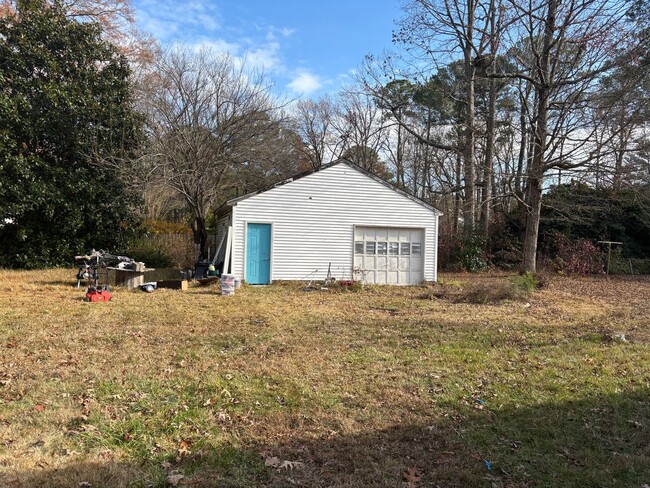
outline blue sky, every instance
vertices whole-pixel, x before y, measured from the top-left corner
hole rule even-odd
[[[293,97],[313,97],[334,91],[351,81],[351,76],[366,54],[378,54],[391,47],[391,36],[395,22],[400,16],[399,0],[278,0],[274,1],[252,0],[192,0],[187,2],[171,0],[134,0],[137,21],[140,28],[156,37],[165,45],[181,42],[192,47],[209,46],[217,52],[226,52],[237,58],[246,58],[247,62],[261,68],[274,79],[277,91]]]

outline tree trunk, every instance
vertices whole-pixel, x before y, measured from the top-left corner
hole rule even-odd
[[[464,142],[464,175],[465,183],[463,216],[464,222],[464,236],[473,234],[476,217],[476,178],[474,157],[475,153],[475,90],[476,68],[472,57],[473,51],[474,11],[474,0],[468,2],[467,16],[466,39],[463,47],[464,55],[464,66],[466,86],[466,104]]]
[[[490,79],[487,126],[485,158],[483,167],[480,224],[481,235],[484,237],[486,245],[489,235],[489,226],[491,206],[491,197],[492,191],[491,187],[494,146],[494,137],[495,117],[496,89],[495,79]]]
[[[522,95],[520,95],[520,131],[521,135],[519,151],[517,165],[514,188],[516,195],[521,199],[523,195],[523,179],[524,163],[526,156],[526,150],[528,143],[526,117],[525,106],[527,99]]]
[[[401,188],[405,188],[404,174],[403,147],[404,143],[402,135],[402,128],[401,124],[398,124],[397,129],[397,137],[396,160],[396,173],[397,185]]]
[[[531,178],[529,185],[529,207],[526,220],[526,225],[524,238],[522,270],[535,273],[536,267],[537,249],[542,198],[543,178]]]
[[[497,92],[496,79],[492,77],[489,80],[489,87],[488,110],[486,128],[486,142],[485,157],[483,169],[483,178],[480,221],[480,230],[485,242],[486,251],[488,247],[490,214],[491,210],[493,159],[495,138],[496,104]],[[495,70],[496,56],[495,8],[491,3],[491,29],[492,43],[491,54],[494,58],[488,69],[490,74],[494,74]]]
[[[619,133],[618,134],[618,143],[614,152],[615,160],[615,165],[612,183],[612,189],[617,192],[621,190],[622,186],[623,167],[625,151],[627,144],[627,139],[628,129],[624,127],[625,123],[623,115],[621,114],[618,126]]]
[[[460,216],[460,210],[462,203],[462,199],[459,191],[454,191],[454,200],[455,202],[454,207],[452,227],[454,234],[454,236],[458,237],[458,224]],[[460,154],[456,154],[456,164],[455,171],[456,181],[457,185],[460,185],[462,171],[461,170],[461,158]]]
[[[196,215],[192,227],[193,235],[195,244],[199,247],[199,259],[207,259],[207,247],[208,233],[206,223],[206,218]]]
[[[552,43],[554,35],[556,15],[558,0],[549,0],[544,33],[544,46],[540,58],[538,68],[538,80],[536,86],[535,121],[533,137],[533,153],[528,174],[529,183],[528,194],[528,210],[524,240],[524,250],[522,266],[523,271],[535,273],[536,269],[537,246],[541,209],[543,182],[545,167],[545,155],[548,127],[548,108],[552,85],[550,64]]]

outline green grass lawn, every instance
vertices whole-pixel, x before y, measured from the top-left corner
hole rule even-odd
[[[213,287],[192,287],[187,291],[158,290],[151,294],[115,289],[112,303],[83,303],[83,290],[74,288],[74,269],[24,272],[0,271],[0,487],[288,486],[323,487],[574,486],[639,487],[650,483],[650,280],[549,277],[533,296],[505,300],[511,277],[504,275],[442,275],[442,285],[415,287],[367,287],[358,292],[336,291],[305,292],[298,284],[240,288],[233,297],[221,297]]]

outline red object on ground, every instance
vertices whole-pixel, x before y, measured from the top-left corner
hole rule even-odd
[[[99,288],[89,287],[85,296],[85,301],[90,302],[106,302],[111,300],[112,296],[107,287]]]
[[[340,280],[337,282],[339,286],[350,287],[356,285],[357,281],[353,280]]]

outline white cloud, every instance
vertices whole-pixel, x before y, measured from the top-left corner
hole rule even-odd
[[[279,42],[265,42],[259,45],[255,45],[251,39],[242,39],[241,43],[231,42],[224,39],[203,38],[188,45],[197,52],[205,48],[215,54],[228,54],[238,66],[243,66],[248,70],[257,70],[265,73],[280,74],[286,71],[280,54],[281,48]]]
[[[295,29],[291,29],[286,27],[281,28],[272,26],[265,27],[267,34],[267,39],[272,40],[276,38],[278,33],[281,38],[288,38],[295,33]]]
[[[292,80],[287,86],[295,93],[304,95],[308,95],[322,87],[323,83],[318,76],[303,70],[301,70],[294,76]]]
[[[253,67],[266,71],[280,71],[284,70],[280,54],[281,47],[279,43],[275,41],[270,41],[246,51],[246,62]]]
[[[305,66],[299,68],[284,57],[287,40],[296,32],[293,28],[251,23],[244,24],[225,22],[214,0],[190,0],[186,2],[178,2],[174,0],[135,0],[136,16],[140,28],[150,33],[161,41],[163,45],[181,44],[195,50],[208,49],[217,54],[226,54],[232,57],[236,64],[244,67],[246,71],[260,71],[276,80],[282,80],[280,84],[298,96],[307,96],[332,83],[332,80],[325,80],[309,71]]]
[[[204,38],[189,45],[193,50],[198,51],[205,49],[211,51],[216,54],[227,54],[233,57],[233,58],[238,57],[241,50],[241,45],[229,42],[224,39],[216,39]]]
[[[194,0],[190,2],[178,2],[174,0],[140,0],[136,5],[136,17],[141,28],[150,33],[162,41],[170,41],[180,34],[186,36],[194,31],[215,32],[221,29],[221,17],[217,7],[211,0]]]

